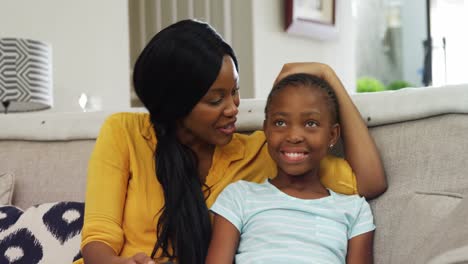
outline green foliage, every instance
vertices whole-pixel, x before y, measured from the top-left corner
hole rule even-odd
[[[386,87],[388,91],[389,90],[397,90],[408,87],[415,87],[410,83],[402,80],[398,80],[391,83]]]
[[[358,93],[369,92],[375,92],[387,90],[397,90],[408,87],[415,87],[410,83],[408,82],[403,80],[399,80],[391,82],[388,86],[386,86],[379,80],[375,78],[366,76],[358,78],[357,83],[357,91]]]
[[[357,80],[357,91],[358,93],[369,92],[374,92],[381,91],[385,90],[385,87],[383,83],[377,79],[372,77],[362,77]]]

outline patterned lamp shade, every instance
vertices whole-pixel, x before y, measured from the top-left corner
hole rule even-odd
[[[52,90],[52,70],[51,47],[44,43],[35,40],[12,38],[0,38],[0,110],[7,112],[17,112],[43,110],[52,107],[53,103]]]

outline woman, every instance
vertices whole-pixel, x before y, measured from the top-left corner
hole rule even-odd
[[[232,49],[208,24],[191,20],[184,20],[171,25],[155,35],[139,56],[134,69],[134,85],[138,96],[148,110],[150,114],[122,113],[113,115],[103,125],[89,164],[84,226],[82,233],[82,253],[86,264],[101,263],[149,263],[175,260],[179,263],[204,263],[211,235],[211,224],[208,208],[225,186],[234,181],[241,180],[260,182],[270,175],[276,175],[276,168],[268,153],[263,132],[256,132],[248,136],[234,133],[239,101],[238,70],[237,59]],[[339,98],[342,115],[347,115],[350,122],[342,125],[344,134],[348,125],[354,126],[352,134],[344,136],[346,155],[358,156],[349,161],[355,172],[355,177],[346,161],[331,156],[324,160],[320,173],[322,181],[326,186],[340,193],[359,193],[367,197],[376,196],[385,190],[386,182],[378,153],[365,125],[347,95],[341,94]],[[326,74],[325,79],[334,85],[340,82],[331,69],[319,63],[285,67],[282,72],[305,70],[317,75]],[[372,167],[365,167],[369,162],[378,162]]]

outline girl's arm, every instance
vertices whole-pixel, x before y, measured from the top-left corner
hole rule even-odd
[[[336,94],[339,105],[339,114],[343,143],[344,143],[345,157],[356,175],[358,192],[367,198],[373,198],[383,193],[387,188],[387,183],[380,156],[374,141],[370,135],[366,124],[363,120],[358,110],[354,104],[340,80],[332,68],[324,64],[310,62],[312,63],[289,63],[284,65],[275,82],[291,74],[298,73],[308,73],[325,79],[333,88]]]
[[[371,231],[354,237],[348,241],[348,247],[346,263],[349,264],[373,264],[373,239],[374,231]]]
[[[213,230],[212,237],[209,247],[206,260],[206,264],[230,264],[234,263],[234,257],[238,246],[240,234],[236,227],[223,217],[216,214],[214,218]]]

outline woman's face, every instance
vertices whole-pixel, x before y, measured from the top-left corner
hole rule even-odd
[[[238,89],[238,73],[231,57],[225,54],[221,69],[215,81],[201,100],[197,103],[188,116],[184,118],[179,126],[178,133],[179,139],[185,144],[189,146],[200,145],[225,145],[229,143],[235,131],[235,127],[236,117],[238,113],[238,108],[240,101]]]

